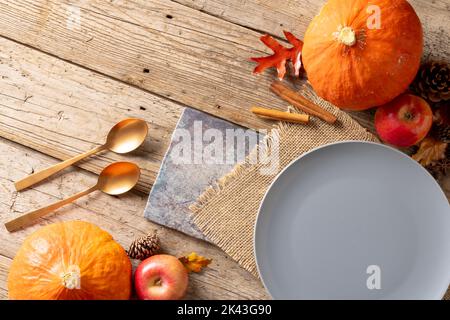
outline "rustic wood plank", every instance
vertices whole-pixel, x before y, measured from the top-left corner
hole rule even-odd
[[[0,254],[0,300],[4,300],[8,298],[7,289],[7,282],[8,270],[12,260],[11,259]]]
[[[263,0],[229,0],[225,1],[217,0],[171,0],[187,6],[233,23],[279,37],[283,36],[283,30],[288,30],[294,33],[300,37],[303,36],[313,16],[318,13],[320,9],[327,0],[283,0],[279,1]]]
[[[266,0],[229,0],[225,1],[217,0],[171,0],[176,2],[212,15],[230,22],[263,32],[277,36],[282,36],[282,30],[288,30],[295,33],[302,38],[311,20],[320,10],[320,9],[327,0],[284,0],[280,1]],[[418,13],[424,27],[425,41],[425,52],[424,57],[428,59],[449,59],[450,45],[450,37],[448,36],[450,29],[450,21],[448,17],[450,9],[450,3],[446,0],[437,0],[433,1],[425,0],[408,0]]]
[[[58,211],[52,215],[40,220],[38,224],[21,231],[11,234],[7,232],[3,225],[0,228],[0,241],[2,245],[0,253],[0,289],[6,289],[6,279],[9,260],[1,257],[13,258],[20,245],[26,236],[41,226],[58,221],[83,220],[94,223],[111,233],[118,242],[126,248],[137,237],[145,234],[156,229],[161,239],[163,250],[171,254],[180,255],[195,251],[213,259],[212,266],[200,274],[192,275],[188,298],[197,299],[257,299],[268,298],[259,281],[242,268],[218,248],[203,241],[197,240],[172,230],[153,224],[141,216],[146,202],[146,197],[131,193],[118,197],[112,197],[98,192]],[[0,220],[2,224],[8,219],[32,209],[48,203],[68,196],[78,190],[84,189],[94,183],[96,179],[95,175],[80,169],[72,168],[68,173],[48,183],[36,186],[24,192],[18,193],[14,192],[12,181],[29,171],[30,167],[44,166],[53,164],[56,160],[27,148],[0,138]]]
[[[126,160],[138,163],[142,169],[142,178],[138,186],[139,190],[148,192],[157,174],[160,164],[170,140],[171,135],[183,107],[172,102],[102,76],[6,39],[0,37],[0,45],[2,49],[0,53],[0,135],[11,140],[60,159],[66,159],[104,142],[109,129],[117,122],[128,117],[138,117],[146,120],[150,128],[149,137],[143,146],[136,152],[126,155],[118,155],[112,152],[105,152],[81,163],[81,167],[96,173],[100,172],[106,165],[114,161]],[[32,167],[24,175],[43,167]]]
[[[248,58],[270,52],[259,41],[259,33],[168,0],[153,0],[149,2],[142,0],[108,2],[104,1],[70,1],[38,0],[31,2],[24,0],[11,1],[0,0],[0,35],[7,37],[147,90],[245,126],[253,128],[269,128],[273,123],[259,119],[248,111],[251,105],[263,105],[283,110],[287,105],[267,89],[275,77],[273,72],[254,77],[251,73],[255,65]],[[355,116],[370,125],[366,114],[360,113]],[[78,9],[80,13],[79,24],[73,23],[74,14]]]

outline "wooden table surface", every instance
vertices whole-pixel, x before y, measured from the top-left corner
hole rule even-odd
[[[136,192],[119,197],[112,197],[97,193],[64,208],[28,229],[11,234],[0,226],[0,298],[7,298],[7,277],[9,265],[24,238],[39,227],[53,222],[80,219],[92,222],[107,230],[126,248],[136,238],[156,228],[159,232],[164,250],[177,255],[195,251],[212,258],[214,262],[204,273],[192,276],[188,299],[263,299],[268,297],[259,282],[214,246],[149,222],[142,215],[148,193],[155,178],[179,116],[184,107],[195,108],[250,128],[266,128],[272,125],[251,115],[247,110],[253,104],[285,109],[286,104],[268,91],[268,86],[275,76],[273,71],[256,77],[251,74],[254,65],[247,58],[269,52],[259,41],[259,36],[265,32],[279,37],[285,28],[302,38],[308,24],[325,0],[82,0],[0,0],[0,214],[1,222],[53,201],[66,197],[93,184],[99,171],[110,162],[126,159],[136,162],[143,168],[143,176]],[[91,158],[49,180],[21,193],[14,192],[13,181],[56,162],[87,150],[103,142],[106,134],[113,124],[126,117],[141,117],[150,124],[150,137],[140,150],[126,157],[107,152]],[[425,57],[448,60],[450,46],[448,17],[450,9],[449,0],[411,0],[424,25],[426,43]],[[362,125],[372,130],[370,113],[352,113]],[[449,194],[449,181],[443,181],[443,187]]]

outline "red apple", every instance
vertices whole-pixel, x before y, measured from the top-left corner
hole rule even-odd
[[[410,94],[403,94],[392,101],[378,108],[375,117],[375,126],[379,136],[386,143],[399,147],[409,147],[418,143],[426,136],[431,128],[433,119],[433,113],[428,103],[421,98]]]
[[[153,256],[140,263],[135,273],[135,288],[139,299],[144,300],[178,300],[184,297],[188,286],[188,272],[181,262],[174,256],[161,254]]]

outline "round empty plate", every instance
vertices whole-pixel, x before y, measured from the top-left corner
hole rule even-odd
[[[321,147],[302,156],[283,170],[268,190],[261,205],[255,229],[255,253],[260,277],[271,296],[276,299],[441,299],[450,283],[450,208],[447,198],[431,175],[417,163],[405,154],[380,144],[361,142],[342,142]]]

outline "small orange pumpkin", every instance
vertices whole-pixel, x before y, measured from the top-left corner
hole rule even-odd
[[[10,268],[8,279],[9,299],[52,300],[107,299],[129,299],[131,291],[131,263],[125,251],[118,243],[113,240],[111,235],[93,224],[80,221],[72,221],[45,226],[27,237],[14,259]]]
[[[312,21],[305,34],[302,58],[310,83],[320,96],[341,108],[349,110],[362,110],[387,103],[406,90],[409,85],[413,80],[418,70],[423,49],[423,35],[421,23],[412,6],[404,0],[330,0],[324,6],[320,12]]]

